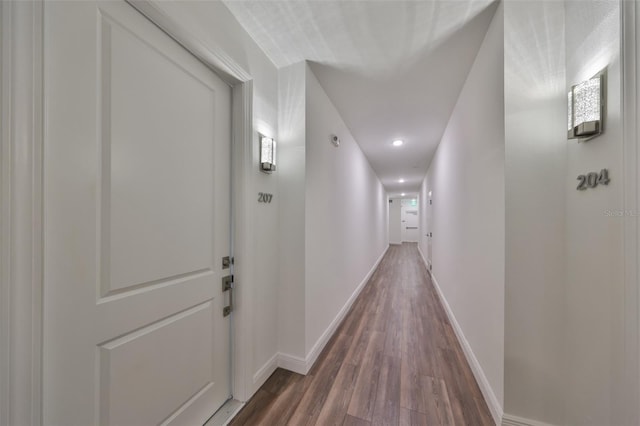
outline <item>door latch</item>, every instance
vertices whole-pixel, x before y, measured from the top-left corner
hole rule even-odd
[[[229,315],[233,310],[233,281],[234,283],[233,275],[229,275],[222,278],[222,293],[229,291],[229,304],[223,308],[223,316],[225,317]]]
[[[222,258],[222,269],[228,269],[234,262],[234,261],[233,257],[227,256],[226,256]]]

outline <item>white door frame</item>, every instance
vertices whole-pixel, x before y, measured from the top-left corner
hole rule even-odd
[[[43,7],[41,1],[23,2],[0,2],[1,27],[1,123],[1,163],[0,278],[0,425],[22,424],[32,425],[41,423],[42,294],[42,174],[43,128]]]
[[[640,215],[640,186],[639,182],[640,158],[638,123],[640,116],[640,109],[638,105],[638,98],[640,87],[640,68],[637,61],[640,56],[640,33],[637,26],[640,22],[640,10],[635,1],[621,1],[621,56],[622,82],[623,168],[623,205],[625,212],[633,212],[624,216],[624,293],[625,297],[624,314],[624,357],[622,365],[617,373],[621,377],[623,385],[611,399],[618,402],[613,411],[619,414],[619,418],[613,419],[620,424],[638,424],[640,419],[640,275],[638,270],[640,263]]]
[[[44,103],[43,91],[44,79],[43,0],[23,2],[0,2],[0,95],[0,410],[0,425],[42,425],[42,375],[43,243],[43,174],[44,123],[43,119]],[[252,280],[250,264],[253,254],[250,240],[253,224],[250,217],[252,156],[255,135],[253,131],[253,83],[251,75],[219,48],[204,45],[154,4],[154,0],[127,1],[214,71],[232,87],[232,218],[235,264],[235,309],[232,319],[232,390],[235,398],[244,402],[250,397],[253,385],[250,372],[252,332]]]

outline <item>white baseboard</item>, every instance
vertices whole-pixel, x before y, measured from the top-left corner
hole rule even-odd
[[[388,246],[379,257],[369,271],[342,308],[337,315],[306,356],[307,372],[309,371],[326,345],[337,329],[350,309],[354,302],[370,279],[386,253],[388,249]]]
[[[426,266],[427,272],[431,275],[430,263],[427,260],[424,254],[421,249],[419,242],[417,246],[417,247],[423,261],[423,262]]]
[[[389,248],[388,245],[369,271],[342,308],[324,332],[316,342],[305,358],[305,359],[285,353],[278,353],[278,367],[286,369],[301,374],[306,375],[311,369],[324,348],[344,319],[354,302],[370,279]]]
[[[253,386],[254,390],[259,389],[266,380],[271,376],[278,366],[278,353],[276,353],[254,374],[253,379]]]
[[[307,366],[307,361],[303,358],[284,353],[278,353],[277,355],[278,357],[277,366],[284,369],[297,373],[301,374],[306,375],[308,371]]]
[[[438,283],[432,272],[430,273],[433,283],[437,293],[464,353],[487,404],[496,425],[501,425],[503,416],[503,408],[496,396],[485,374],[461,328]],[[428,264],[421,250],[419,250],[423,261],[428,268]]]
[[[529,419],[524,418],[508,414],[504,414],[502,421],[502,426],[553,426],[551,424]]]

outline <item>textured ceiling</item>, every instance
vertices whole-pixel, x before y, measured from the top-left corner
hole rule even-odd
[[[305,60],[309,61],[312,69],[390,194],[417,193],[442,135],[464,82],[495,11],[491,0],[405,1],[245,1],[226,0],[225,3],[240,23],[277,66],[282,67]],[[406,143],[400,148],[391,147],[391,141],[397,138],[403,139]],[[401,177],[406,183],[397,183]]]

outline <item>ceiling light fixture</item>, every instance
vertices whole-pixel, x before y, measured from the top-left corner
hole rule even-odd
[[[398,139],[392,142],[393,146],[397,147],[403,145],[404,142],[402,140]]]
[[[405,181],[405,180],[401,178],[401,179],[398,180],[399,183],[404,183]]]
[[[401,195],[403,198],[406,194],[405,193],[401,193]]]

